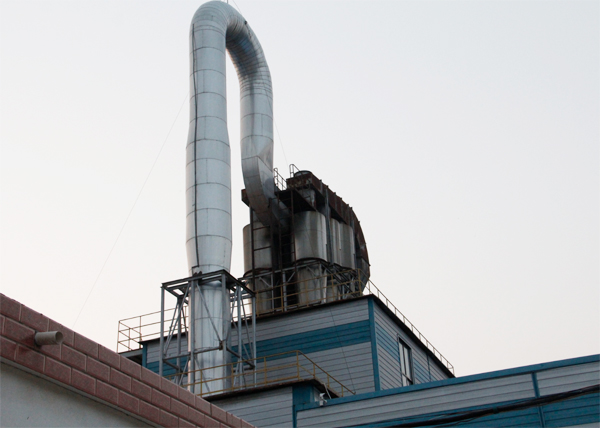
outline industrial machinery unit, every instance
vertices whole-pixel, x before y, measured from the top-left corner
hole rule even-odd
[[[353,210],[334,192],[311,172],[297,170],[296,166],[290,165],[290,178],[284,180],[277,172],[275,202],[282,207],[282,216],[287,228],[275,229],[261,223],[249,203],[246,190],[242,190],[242,200],[250,207],[250,223],[244,229],[244,280],[257,294],[257,305],[258,315],[272,313],[359,296],[369,278],[369,265],[367,248],[360,224]]]

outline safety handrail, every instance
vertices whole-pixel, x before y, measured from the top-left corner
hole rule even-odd
[[[291,297],[303,302],[292,304],[284,303],[280,296],[276,297],[269,297],[269,294],[283,286],[268,287],[258,290],[256,295],[258,315],[269,313],[291,311],[303,308],[307,306],[338,300],[351,299],[367,295],[374,295],[408,327],[413,333],[442,363],[450,372],[454,373],[454,367],[441,353],[380,290],[370,279],[364,286],[360,281],[360,270],[346,270],[333,273],[328,273],[310,279],[314,284],[316,280],[327,279],[325,286],[286,294],[289,301]],[[160,311],[143,315],[129,318],[119,321],[117,348],[118,352],[128,351],[140,349],[142,341],[160,338]],[[256,275],[253,279],[255,281],[271,274],[266,272],[265,274]],[[288,282],[286,285],[298,285],[305,281]],[[344,281],[339,280],[345,275],[351,278]],[[169,313],[165,314],[165,319],[169,318]],[[253,278],[245,278],[246,282]],[[260,309],[268,306],[270,309]]]
[[[292,381],[298,381],[315,379],[336,395],[340,397],[350,394],[354,395],[355,391],[348,388],[300,351],[296,350],[282,353],[274,354],[212,367],[171,374],[165,377],[172,380],[176,378],[185,379],[180,385],[185,388],[193,387],[199,396],[213,395],[241,390],[266,386]],[[226,367],[230,369],[231,375],[223,377],[206,379],[206,371]],[[209,387],[212,382],[219,384],[230,384],[230,386],[216,390]],[[251,366],[254,370],[242,370],[238,372],[238,367]],[[286,360],[278,364],[272,362],[278,360]],[[192,373],[195,382],[189,382]]]

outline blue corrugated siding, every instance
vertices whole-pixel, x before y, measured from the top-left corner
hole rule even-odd
[[[460,426],[483,427],[542,427],[537,409],[538,408],[532,408],[519,411],[509,412],[486,416],[469,421],[462,422],[455,424]]]
[[[398,363],[397,370],[400,370],[400,357],[397,339],[395,339],[382,327],[376,323],[375,327],[377,343],[382,348]],[[414,383],[424,383],[430,381],[430,375],[427,369],[425,368],[413,357]]]
[[[146,368],[156,373],[159,373],[159,362],[158,361],[147,363]],[[176,373],[175,369],[167,364],[163,364],[163,376],[171,375]],[[181,359],[181,366],[184,367],[186,366],[188,359],[186,356]],[[175,365],[177,364],[176,359],[169,359],[168,361]]]
[[[590,394],[590,395],[579,397],[545,406],[544,405],[543,410],[546,427],[557,427],[595,423],[600,422],[600,394]]]
[[[307,354],[371,341],[369,320],[357,322],[310,331],[303,333],[283,336],[268,340],[260,341],[256,342],[257,352],[257,357],[261,357],[298,350],[305,354]],[[271,359],[286,358],[290,355],[284,355],[275,357]],[[237,346],[232,349],[237,352]]]
[[[483,427],[496,427],[500,428],[509,427],[523,427],[540,428],[541,426],[537,408],[531,408],[518,411],[502,413],[459,422],[452,423],[444,426],[460,426]],[[399,424],[412,423],[432,420],[431,425],[425,425],[429,427],[439,426],[434,420],[451,415],[444,413],[432,413],[429,414],[406,418],[390,420],[360,425],[352,426],[348,428],[381,428],[392,427]],[[475,406],[477,407],[466,408],[455,411],[457,413],[466,412],[479,409],[486,406]]]
[[[376,326],[373,299],[368,299],[368,306],[369,320],[371,340],[371,353],[373,368],[374,386],[376,391],[381,391],[381,385],[378,352],[377,353]]]
[[[548,405],[543,407],[545,427],[562,427],[596,423],[600,422],[600,394],[593,394]],[[532,408],[516,411],[500,413],[470,420],[453,423],[452,425],[478,427],[542,427],[537,406]],[[412,417],[378,422],[370,424],[360,425],[361,428],[381,428],[403,423],[432,420],[431,426],[435,426],[434,420],[451,414],[445,413],[434,413]],[[476,406],[452,411],[453,415],[488,407],[487,406]],[[509,403],[497,403],[499,405]]]
[[[375,326],[377,341],[378,345],[380,346],[392,356],[396,361],[400,361],[398,342],[388,334],[389,333],[376,322]]]
[[[424,383],[429,381],[430,376],[428,372],[418,361],[413,358],[414,378],[415,376],[414,383]]]

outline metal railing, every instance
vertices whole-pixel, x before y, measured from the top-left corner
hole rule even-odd
[[[185,388],[193,387],[195,395],[203,396],[219,394],[295,381],[310,380],[317,380],[331,392],[340,397],[355,393],[333,377],[300,351],[288,352],[265,356],[224,365],[184,372],[171,374],[165,377],[171,379],[183,379],[181,386]],[[205,373],[220,367],[228,367],[227,372],[232,372],[230,376],[209,379]],[[211,388],[211,382],[220,385],[229,383],[229,387],[218,389]],[[237,372],[238,368],[245,366],[255,367],[254,369]],[[189,378],[198,379],[190,382]]]
[[[350,299],[366,295],[374,295],[407,326],[414,335],[435,355],[450,372],[454,373],[454,367],[441,353],[380,290],[373,282],[369,281],[362,287],[359,270],[348,270],[335,273],[329,273],[317,276],[307,281],[289,282],[284,286],[266,287],[257,291],[257,316],[275,312],[286,312],[314,305],[333,301]],[[355,278],[344,281],[339,280],[340,276],[348,275],[353,272],[358,272]],[[301,286],[308,281],[312,282],[313,288],[302,290]],[[288,291],[296,286],[296,291]],[[261,279],[260,275],[253,280]],[[320,282],[325,285],[316,286]],[[269,275],[265,273],[262,277]]]
[[[277,167],[273,169],[274,177],[274,182],[277,189],[282,190],[286,190],[287,186],[287,184],[286,179],[281,176]]]
[[[370,281],[363,285],[360,281],[360,272],[356,270],[342,270],[333,273],[327,272],[305,281],[296,281],[288,282],[283,286],[273,286],[272,272],[268,272],[244,279],[246,283],[255,282],[250,286],[256,290],[257,308],[257,316],[272,313],[293,311],[311,306],[334,301],[351,299],[367,295],[374,295],[405,324],[408,329],[435,355],[450,372],[454,373],[454,367],[386,296]],[[117,352],[121,352],[140,349],[142,341],[160,338],[160,311],[151,313],[119,321]],[[165,319],[169,319],[172,315],[174,310],[170,308],[165,315]],[[306,283],[310,283],[310,287],[305,287]]]
[[[282,285],[273,285],[274,277],[272,271],[245,278],[246,282],[252,285],[256,295],[257,316],[280,312],[287,312],[319,304],[359,297],[363,295],[361,289],[360,282],[357,276],[357,270],[340,270],[336,272],[327,272],[323,270],[319,273],[313,271],[311,279],[296,281],[288,280]],[[293,268],[287,270],[292,280],[294,273]]]
[[[123,352],[141,349],[141,342],[160,338],[160,311],[150,313],[125,319],[119,321],[118,326],[117,352]],[[171,319],[175,312],[174,308],[165,311],[165,319]],[[187,307],[184,307],[185,316],[183,318],[184,323],[188,321]]]
[[[401,311],[399,311],[393,303],[369,280],[365,286],[363,293],[365,295],[373,295],[377,297],[399,318],[438,359],[447,367],[450,372],[454,373],[454,367],[425,337],[404,315]]]

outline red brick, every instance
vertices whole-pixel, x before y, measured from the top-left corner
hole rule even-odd
[[[70,386],[71,380],[71,369],[70,367],[55,360],[51,358],[46,358],[44,373],[45,374],[50,377],[66,384]]]
[[[96,397],[106,401],[113,404],[118,404],[118,390],[111,386],[100,381],[96,381]]]
[[[142,383],[132,378],[132,383],[131,388],[132,394],[139,398],[149,402],[151,402],[152,390],[149,386]]]
[[[121,358],[119,355],[105,347],[100,345],[99,348],[99,355],[98,359],[106,364],[119,370],[121,369],[120,362]]]
[[[211,405],[211,416],[221,422],[227,423],[227,412],[224,410],[212,404]]]
[[[79,369],[85,372],[86,366],[86,361],[87,357],[82,353],[71,348],[63,345],[62,348],[61,360],[66,364]]]
[[[34,340],[35,331],[34,330],[8,318],[5,318],[4,336],[22,344],[31,347],[35,347]]]
[[[20,319],[21,323],[26,325],[32,328],[37,331],[44,332],[48,331],[49,321],[47,317],[35,311],[24,305],[22,305],[21,310],[21,317]]]
[[[4,333],[3,332],[4,323],[5,317],[1,315],[0,316],[0,334]]]
[[[21,304],[14,300],[9,298],[2,294],[0,294],[0,312],[1,314],[13,319],[19,321],[20,317],[21,309]]]
[[[131,377],[111,367],[110,372],[110,378],[109,383],[119,388],[119,389],[131,392]]]
[[[61,360],[62,345],[44,345],[38,348],[43,353],[47,355],[51,356],[58,360]]]
[[[241,424],[242,428],[255,428],[254,426],[247,422],[242,419],[241,422]]]
[[[191,408],[190,407],[188,415],[188,419],[198,426],[202,426],[202,428],[205,424],[205,415],[202,413],[198,411]]]
[[[241,419],[230,413],[227,413],[227,422],[229,426],[237,428],[241,428]]]
[[[161,384],[160,388],[162,392],[164,392],[175,398],[179,397],[178,396],[178,391],[180,388],[179,386],[165,378],[161,378]]]
[[[186,389],[182,387],[180,387],[178,393],[178,399],[184,403],[185,403],[193,407],[195,407],[195,395]]]
[[[15,360],[17,344],[14,342],[4,337],[0,337],[0,355],[4,358],[14,361]]]
[[[220,424],[220,428],[230,428],[227,424],[221,423]]]
[[[45,357],[38,352],[24,347],[19,345],[17,348],[15,362],[32,369],[42,374],[44,370],[44,365]]]
[[[156,388],[160,388],[160,376],[146,368],[142,367],[141,370],[141,380],[145,383],[151,386]]]
[[[195,408],[208,415],[211,415],[211,404],[207,401],[196,395],[195,400]]]
[[[91,395],[95,395],[96,391],[96,380],[92,377],[85,374],[75,369],[72,369],[71,384],[74,387]]]
[[[173,415],[170,413],[166,412],[162,409],[160,412],[160,419],[159,424],[163,427],[167,427],[171,428],[172,427],[177,428],[178,426],[178,418]]]
[[[205,416],[205,425],[203,425],[207,428],[220,428],[220,423],[214,419],[208,416]]]
[[[156,407],[149,404],[143,401],[139,401],[139,415],[148,420],[154,423],[159,423],[160,419],[160,410]]]
[[[185,404],[179,401],[180,400],[171,399],[171,412],[180,417],[187,418],[188,416],[188,406]]]
[[[119,397],[118,395],[119,402],[119,406],[126,410],[131,412],[137,414],[139,410],[139,400],[136,398],[122,391],[119,391]]]
[[[121,366],[120,370],[136,379],[140,379],[141,375],[141,365],[130,360],[122,356],[115,354],[116,356],[120,358],[120,366]]]
[[[98,344],[87,338],[75,332],[74,335],[74,348],[84,353],[97,359],[98,357]]]
[[[170,411],[170,398],[166,395],[162,393],[155,389],[152,389],[152,404],[153,404],[165,410]]]
[[[60,331],[63,335],[63,344],[73,347],[74,339],[74,332],[70,329],[50,319],[49,324],[48,331]]]
[[[86,364],[86,372],[90,375],[98,379],[108,382],[110,375],[110,368],[106,365],[97,361],[93,358],[87,357]]]
[[[186,419],[179,418],[179,422],[178,427],[183,428],[195,428],[195,425],[192,424],[185,420]]]

